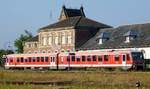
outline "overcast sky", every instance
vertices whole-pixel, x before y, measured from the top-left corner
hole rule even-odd
[[[8,48],[8,45],[13,45],[13,41],[17,38],[22,34],[24,33],[24,30],[28,30],[34,34],[34,35],[37,34],[37,30],[42,27],[55,22],[58,21],[58,17],[60,14],[61,9],[62,5],[66,5],[66,7],[73,8],[80,8],[81,5],[83,5],[85,13],[88,18],[93,19],[100,22],[116,27],[121,25],[132,24],[142,23],[146,23],[150,22],[150,0],[0,0],[0,48]]]

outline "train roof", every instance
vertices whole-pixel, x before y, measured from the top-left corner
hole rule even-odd
[[[81,51],[71,52],[67,52],[59,54],[62,56],[65,55],[80,55],[80,54],[84,55],[89,54],[87,55],[92,55],[105,54],[109,53],[111,55],[112,54],[116,54],[121,53],[121,54],[135,52],[140,52],[142,51],[134,50],[85,50],[87,51],[83,50],[85,51],[79,50]]]
[[[96,54],[94,55],[99,54],[106,54],[107,53],[112,54],[117,53],[115,54],[120,53],[127,53],[136,52],[140,52],[142,51],[134,50],[113,50],[107,49],[109,50],[105,49],[107,50],[86,50],[82,51],[82,50],[74,52],[64,52],[60,53],[61,56],[65,55],[63,56],[72,54],[77,55],[83,54],[87,55],[86,54],[92,55]],[[55,56],[59,53],[36,53],[32,54],[10,54],[5,56],[10,57],[33,57],[36,56],[34,57],[45,56]]]
[[[27,57],[25,56],[31,57],[36,56],[34,57],[41,56],[48,56],[53,55],[54,56],[58,54],[56,53],[35,53],[37,54],[33,53],[35,54],[10,54],[5,56],[10,57],[15,57],[13,56],[18,57]]]

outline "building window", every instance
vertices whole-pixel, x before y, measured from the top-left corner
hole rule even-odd
[[[49,51],[48,49],[47,53],[51,53],[50,49]]]
[[[67,37],[67,43],[70,44],[72,43],[72,36],[71,32],[68,32]]]
[[[48,45],[52,45],[52,36],[49,36],[48,39]]]
[[[44,51],[43,49],[42,53],[46,53],[45,49]]]
[[[39,52],[35,51],[33,52],[36,54]]]
[[[37,43],[36,44],[35,42],[34,47],[37,48]]]
[[[31,51],[29,51],[28,54],[31,54]]]
[[[66,42],[65,34],[63,32],[62,34],[62,44],[65,44]]]
[[[103,44],[104,42],[109,40],[111,36],[111,33],[109,32],[103,32],[101,33],[100,33],[98,37],[97,37],[99,42],[97,43],[99,44]]]
[[[41,44],[45,46],[47,43],[47,38],[46,37],[42,37],[42,42],[41,40],[42,43]]]
[[[47,41],[46,37],[43,37],[43,45],[46,45],[46,39]]]
[[[55,44],[58,45],[59,39],[59,37],[57,35],[55,38]]]
[[[31,46],[31,44],[28,44],[29,49]]]
[[[68,36],[68,44],[71,44],[72,42],[72,37],[70,36]]]
[[[139,32],[135,30],[129,30],[129,31],[124,34],[125,38],[126,36],[125,40],[126,38],[125,43],[128,43],[133,40],[139,36]]]

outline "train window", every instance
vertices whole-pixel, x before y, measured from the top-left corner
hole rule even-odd
[[[104,55],[104,61],[108,61],[108,55]]]
[[[70,62],[70,56],[67,56],[67,62]]]
[[[29,62],[31,62],[31,57],[27,58],[29,59]]]
[[[102,56],[99,55],[98,57],[98,61],[101,62],[102,60]]]
[[[28,62],[27,58],[26,60],[25,58],[25,62]]]
[[[44,57],[41,57],[41,62],[44,62]]]
[[[115,55],[115,61],[119,61],[119,55]]]
[[[17,58],[17,62],[20,62],[20,60],[21,59]]]
[[[21,62],[24,62],[24,58],[22,56],[21,58]]]
[[[33,56],[32,61],[35,62],[35,57],[34,58]]]
[[[91,61],[91,56],[87,56],[87,61]]]
[[[80,56],[76,56],[77,63],[78,62],[80,62]]]
[[[86,61],[85,58],[85,56],[82,56],[82,60],[83,62]]]
[[[75,61],[75,57],[76,56],[72,55],[72,61]]]
[[[45,57],[45,62],[48,62],[48,57]]]
[[[13,59],[10,59],[10,62],[13,62]]]
[[[123,61],[126,61],[126,55],[123,55]]]
[[[51,57],[51,62],[53,62],[53,57]]]
[[[92,57],[93,61],[96,61],[96,55],[93,55]]]
[[[130,61],[130,57],[128,53],[127,56],[127,61]]]
[[[40,57],[37,57],[37,62],[40,62]]]

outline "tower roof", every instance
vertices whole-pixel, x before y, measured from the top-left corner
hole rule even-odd
[[[66,19],[72,17],[77,17],[78,16],[85,17],[84,11],[82,6],[81,5],[80,9],[77,9],[67,8],[63,5],[61,13],[59,18],[60,20],[64,20],[64,18],[62,18],[63,16],[64,15]]]

